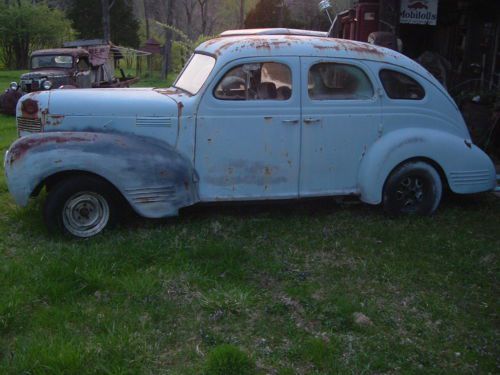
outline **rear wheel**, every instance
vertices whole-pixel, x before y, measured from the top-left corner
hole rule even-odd
[[[384,186],[383,203],[384,208],[387,213],[393,216],[412,214],[423,215],[432,215],[437,208],[441,199],[442,191],[442,183],[438,172],[430,165],[422,161],[406,162],[398,167],[391,173]]]
[[[51,189],[47,197],[44,208],[44,220],[49,230],[53,232],[57,231],[77,237],[84,238],[91,237],[100,233],[106,228],[112,226],[116,221],[119,204],[115,190],[109,183],[97,177],[91,176],[76,176],[64,180],[60,182]]]

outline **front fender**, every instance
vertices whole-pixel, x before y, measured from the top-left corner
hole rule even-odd
[[[362,201],[373,204],[381,203],[384,183],[393,169],[406,160],[419,158],[428,159],[439,165],[443,172],[450,188],[453,192],[463,194],[492,190],[496,184],[496,178],[494,165],[487,155],[480,149],[469,142],[455,135],[437,130],[410,128],[391,132],[385,135],[372,145],[362,159],[358,175],[358,186]]]
[[[35,188],[48,177],[61,172],[74,171],[81,171],[93,173],[102,177],[114,185],[141,216],[155,218],[176,215],[179,208],[193,204],[199,200],[197,185],[194,181],[195,172],[190,161],[169,144],[147,137],[127,134],[83,132],[51,132],[32,135],[18,139],[10,148],[5,159],[5,168],[9,190],[19,205],[26,205]]]

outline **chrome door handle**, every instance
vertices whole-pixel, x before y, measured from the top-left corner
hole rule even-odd
[[[300,121],[296,119],[294,120],[282,120],[283,123],[288,124],[298,124],[299,122]]]
[[[304,118],[303,121],[305,124],[308,124],[320,122],[320,119],[318,118]]]

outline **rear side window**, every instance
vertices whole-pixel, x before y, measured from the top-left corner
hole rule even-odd
[[[308,91],[309,97],[313,100],[344,100],[369,99],[373,97],[374,93],[373,86],[365,73],[361,69],[351,65],[327,62],[329,63],[319,63],[312,66],[309,71],[308,78]]]
[[[425,92],[422,86],[414,79],[405,74],[391,70],[385,69],[380,71],[379,76],[383,86],[389,98],[393,99],[416,100],[420,100],[424,98]]]
[[[224,100],[288,100],[292,94],[292,78],[290,68],[283,64],[272,62],[266,62],[264,63],[258,63],[244,64],[236,67],[228,71],[216,87],[214,94],[216,98]]]

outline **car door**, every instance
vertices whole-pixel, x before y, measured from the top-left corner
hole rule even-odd
[[[202,97],[198,110],[196,135],[195,166],[200,179],[199,186],[200,199],[204,201],[242,199],[292,198],[298,196],[298,188],[300,136],[300,58],[273,58],[240,59],[225,66],[214,78]]]
[[[381,105],[372,74],[364,63],[350,60],[306,57],[301,59],[302,101],[302,132],[300,181],[299,192],[300,196],[338,195],[358,193],[357,178],[359,164],[365,152],[376,139],[381,128]]]

